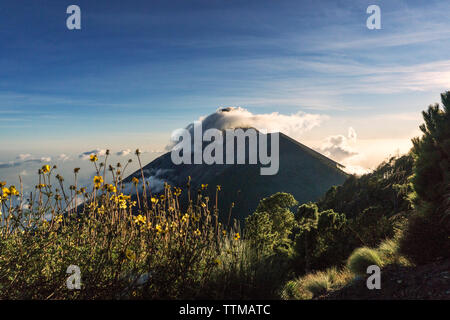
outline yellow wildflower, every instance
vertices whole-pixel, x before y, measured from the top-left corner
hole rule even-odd
[[[136,255],[132,250],[128,249],[126,251],[126,257],[130,260],[134,260],[136,259]]]
[[[134,217],[134,222],[137,224],[145,224],[146,222],[146,217],[142,215],[138,215],[137,217]]]
[[[98,159],[97,155],[90,155],[90,160],[91,162],[95,162],[99,160]]]
[[[117,189],[114,185],[108,184],[106,188],[108,192],[112,193],[116,193],[117,191]]]
[[[125,200],[119,200],[119,208],[121,209],[125,209],[127,208],[127,204]]]
[[[235,238],[234,238],[236,241],[240,239],[240,235],[241,234],[237,233],[235,234]]]
[[[2,190],[3,196],[8,197],[12,196],[16,196],[20,194],[19,193],[13,185],[8,188],[7,187],[3,187]]]
[[[3,196],[8,197],[10,196],[10,193],[9,188],[5,187],[3,187],[2,190]]]
[[[95,176],[93,180],[94,184],[97,189],[100,188],[100,187],[103,183],[104,182],[102,177],[100,176]]]
[[[181,188],[175,188],[174,195],[175,196],[180,196],[182,191]]]
[[[186,223],[187,222],[189,218],[189,213],[188,215],[187,213],[183,215],[182,220],[181,218],[182,223]]]
[[[51,168],[50,165],[45,165],[42,167],[42,171],[44,174],[49,173]]]
[[[124,195],[123,193],[119,195],[118,198],[119,201],[127,201],[128,199],[128,202],[131,198],[132,197],[128,195]]]
[[[100,214],[104,214],[105,212],[105,208],[103,204],[102,206],[97,209],[98,213]]]

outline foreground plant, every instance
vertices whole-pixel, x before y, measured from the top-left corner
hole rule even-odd
[[[110,166],[106,174],[108,152],[103,162],[98,164],[99,159],[97,155],[90,157],[97,171],[91,190],[77,185],[78,168],[74,170],[75,184],[66,189],[63,176],[53,174],[57,168],[46,165],[39,170],[36,190],[27,198],[13,186],[1,182],[0,249],[0,299],[107,299],[130,298],[194,298],[200,295],[219,264],[223,243],[227,242],[227,250],[235,251],[240,240],[239,231],[227,230],[217,221],[217,209],[210,210],[208,198],[199,193],[195,201],[189,199],[189,205],[183,211],[179,203],[180,189],[166,185],[159,197],[152,195],[148,185],[142,183],[142,199],[138,191],[139,177],[133,177],[137,195],[125,194],[122,165]],[[68,290],[66,282],[69,265],[79,266],[81,274],[81,290]]]

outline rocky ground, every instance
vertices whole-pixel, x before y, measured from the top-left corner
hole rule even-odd
[[[445,260],[441,259],[433,263],[425,265],[413,267],[392,266],[388,266],[381,271],[381,290],[368,290],[365,279],[356,280],[350,285],[321,297],[318,299],[331,300],[339,300],[346,299],[355,300],[359,299],[370,300],[394,300],[398,299],[439,300],[450,300],[450,259]]]

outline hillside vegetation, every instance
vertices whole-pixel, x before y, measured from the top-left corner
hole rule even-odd
[[[450,91],[441,95],[442,106],[436,103],[423,112],[424,124],[420,126],[423,136],[413,139],[413,148],[408,155],[397,158],[392,158],[378,167],[373,173],[358,177],[351,177],[341,186],[331,188],[317,204],[308,204],[300,206],[296,218],[299,222],[299,231],[294,238],[298,249],[294,252],[299,262],[296,266],[299,277],[288,282],[283,289],[283,297],[287,299],[307,299],[327,294],[336,298],[358,298],[358,293],[367,299],[371,296],[364,292],[365,283],[354,281],[362,276],[369,265],[376,265],[388,271],[388,275],[395,275],[397,269],[423,276],[433,274],[437,277],[436,281],[440,283],[441,290],[435,293],[441,298],[450,298],[448,290],[441,289],[450,286],[450,279],[447,272],[423,272],[421,265],[428,265],[439,271],[440,264],[448,265],[450,253]],[[396,292],[392,283],[386,284],[386,279],[383,286],[395,291],[386,291],[385,298],[434,298],[429,294],[418,293],[419,285],[413,281],[410,295]],[[319,226],[322,215],[333,216],[332,222],[323,224],[326,228]],[[328,294],[349,287],[359,286],[358,290],[345,289],[346,294]],[[376,299],[383,298],[383,290],[373,295]],[[308,273],[312,268],[325,271]],[[408,290],[398,285],[397,290]],[[336,267],[340,270],[336,276]],[[404,280],[398,278],[399,284]]]
[[[143,168],[130,179],[136,190],[136,199],[124,193],[124,166],[108,164],[108,154],[102,159],[92,155],[91,160],[97,172],[91,191],[77,184],[78,168],[74,169],[75,185],[66,186],[56,167],[46,165],[39,169],[36,190],[26,199],[21,189],[1,181],[0,248],[0,299],[308,299],[321,297],[350,298],[362,292],[361,284],[368,266],[375,264],[392,276],[382,281],[408,279],[412,277],[398,275],[414,269],[417,275],[441,277],[438,286],[443,289],[448,281],[445,272],[437,268],[450,257],[450,92],[442,94],[442,106],[432,105],[423,114],[422,137],[415,138],[409,154],[387,160],[371,173],[360,177],[350,176],[342,185],[333,187],[316,202],[300,203],[289,193],[279,192],[260,200],[253,214],[247,217],[242,230],[237,221],[224,222],[219,219],[222,186],[203,184],[193,189],[189,176],[183,189],[166,184],[160,196],[151,194],[148,183],[138,184],[145,179]],[[69,265],[80,268],[81,289],[69,289],[67,285]],[[429,296],[400,295],[386,290],[385,298],[425,298]],[[182,193],[189,201],[185,210],[179,205]],[[384,297],[381,289],[377,298]],[[384,282],[383,286],[396,290]]]

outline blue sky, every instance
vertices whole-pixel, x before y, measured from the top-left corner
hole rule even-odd
[[[138,148],[149,151],[162,149],[173,130],[214,111],[221,106],[241,106],[256,114],[276,112],[288,115],[299,111],[327,116],[329,121],[297,138],[317,148],[331,135],[346,134],[348,127],[354,128],[358,134],[360,153],[371,159],[366,150],[377,144],[377,161],[387,156],[398,143],[404,149],[420,123],[420,111],[439,100],[439,94],[450,87],[450,42],[449,1],[393,1],[367,0],[327,1],[243,0],[89,1],[85,0],[61,1],[4,0],[0,5],[0,164],[15,161],[19,154],[30,154],[30,158],[52,157],[53,162],[63,153],[78,161],[80,153],[98,148],[109,148],[115,151]],[[366,8],[374,3],[381,7],[382,30],[368,30],[366,26]],[[66,8],[72,4],[80,5],[82,29],[71,31],[66,28]],[[0,168],[0,176],[9,177],[26,168],[24,164],[12,169]],[[352,164],[370,167],[372,163],[360,159]],[[148,151],[148,160],[158,155]]]

